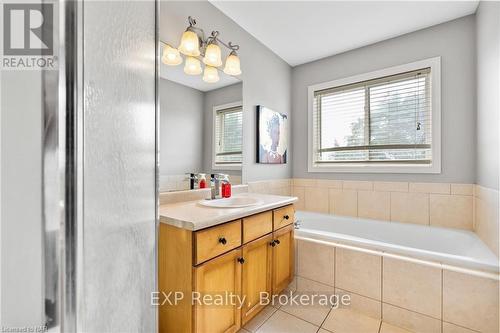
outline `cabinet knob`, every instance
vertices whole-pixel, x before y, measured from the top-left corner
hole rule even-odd
[[[225,237],[220,237],[218,241],[220,241],[218,242],[224,245],[227,243],[227,239],[226,241]]]
[[[284,215],[284,219],[288,220],[289,219],[289,215]]]
[[[280,244],[280,241],[278,240],[273,241],[278,245]]]
[[[241,258],[241,257],[236,260],[241,264],[243,264],[245,262],[244,258]]]
[[[268,244],[271,244],[269,245],[273,247],[276,246],[276,242],[277,241],[273,240]]]

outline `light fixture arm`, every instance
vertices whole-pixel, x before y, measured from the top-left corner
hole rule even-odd
[[[237,44],[233,44],[230,40],[227,44],[218,38],[216,37],[215,39],[221,44],[227,48],[227,49],[231,50],[231,52],[239,50],[240,46]]]
[[[209,37],[206,37],[205,32],[202,28],[195,27],[197,23],[196,19],[191,16],[188,16],[189,27],[186,29],[195,32],[198,36],[200,40],[202,55],[204,55],[204,51],[208,45],[215,42],[219,43],[228,49],[232,52],[236,52],[241,47],[237,44],[233,44],[230,40],[230,42],[226,43],[219,38],[220,32],[216,30],[212,31]]]

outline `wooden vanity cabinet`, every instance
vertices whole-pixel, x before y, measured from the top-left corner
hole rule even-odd
[[[243,265],[240,263],[242,255],[242,249],[237,249],[229,252],[193,268],[194,282],[193,290],[200,293],[200,299],[204,295],[215,295],[219,294],[223,291],[236,295],[241,295],[241,274]],[[237,332],[241,326],[241,310],[239,306],[232,306],[208,305],[200,304],[195,297],[194,306],[194,332],[224,332],[228,333]]]
[[[242,275],[242,294],[246,299],[244,306],[242,308],[242,326],[254,317],[264,306],[260,304],[261,292],[265,292],[271,295],[272,291],[272,263],[273,249],[271,245],[274,236],[271,233],[267,235],[243,245],[243,256],[244,262],[242,266],[243,270]]]
[[[272,294],[278,294],[286,288],[292,280],[294,275],[294,235],[293,237],[294,228],[293,223],[283,228],[276,230],[273,234],[273,242],[272,277]]]
[[[172,332],[229,333],[236,332],[245,324],[261,311],[264,306],[260,304],[261,293],[278,294],[292,281],[294,273],[293,204],[273,210],[261,213],[201,230],[191,231],[160,223],[158,261],[158,285],[160,294],[160,303],[162,303],[162,296],[181,291],[186,296],[176,304],[167,303],[159,306],[159,332]],[[201,305],[192,295],[207,295],[220,294],[225,292],[245,298],[245,302],[241,308],[237,305]]]

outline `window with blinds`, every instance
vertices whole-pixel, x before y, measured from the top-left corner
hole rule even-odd
[[[431,67],[346,85],[314,91],[312,111],[313,161],[315,165],[342,163],[428,164],[432,163],[432,147]]]
[[[240,106],[217,110],[215,116],[216,115],[214,133],[214,153],[215,151],[214,161],[215,165],[236,165],[242,163],[242,107]]]

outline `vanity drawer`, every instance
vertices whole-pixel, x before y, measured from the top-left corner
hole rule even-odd
[[[276,209],[273,212],[273,230],[276,230],[288,225],[294,222],[294,214],[295,210],[293,205],[289,205],[282,208]]]
[[[197,265],[208,260],[228,251],[238,247],[241,245],[241,220],[231,222],[227,223],[199,231],[194,233],[194,263]]]
[[[273,216],[271,210],[266,212],[260,213],[255,215],[243,218],[243,243],[246,243],[272,232],[273,228],[272,223]]]

